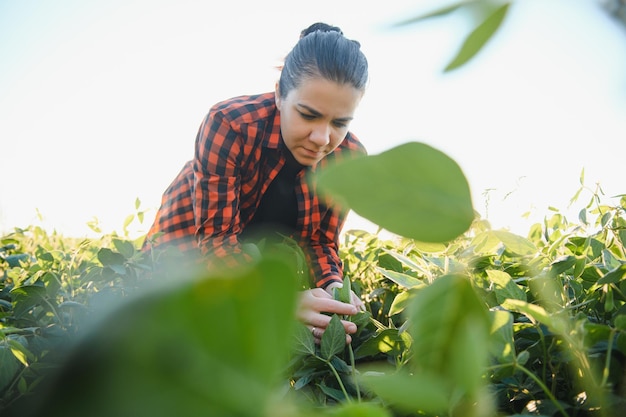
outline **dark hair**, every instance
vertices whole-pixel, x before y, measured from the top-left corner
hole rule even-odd
[[[346,38],[338,27],[318,22],[303,30],[299,41],[286,57],[279,80],[279,94],[284,98],[291,90],[298,87],[304,78],[319,77],[342,84],[349,84],[360,90],[364,90],[368,80],[368,65],[366,57],[361,51],[359,42]]]
[[[332,31],[338,32],[343,35],[342,30],[338,27],[334,26],[321,22],[316,22],[301,31],[300,38],[301,38],[309,34],[318,30],[325,32]]]

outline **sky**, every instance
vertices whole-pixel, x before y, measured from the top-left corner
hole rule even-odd
[[[232,96],[272,91],[279,74],[275,68],[295,43],[301,29],[318,20],[340,26],[347,36],[360,42],[370,64],[370,84],[350,127],[373,155],[408,141],[421,141],[442,150],[458,163],[468,179],[475,209],[495,227],[525,234],[530,224],[549,215],[549,206],[574,214],[592,195],[588,193],[571,209],[568,202],[578,189],[583,168],[587,187],[601,185],[607,198],[626,192],[623,163],[626,147],[626,27],[615,20],[593,0],[515,0],[502,27],[475,60],[454,72],[442,72],[475,23],[462,12],[399,28],[392,24],[448,4],[437,0],[379,2],[356,0],[324,0],[303,3],[285,0],[212,2],[195,0],[117,0],[97,1],[65,0],[0,0],[0,234],[33,224],[71,236],[91,235],[87,223],[97,218],[104,232],[121,230],[124,218],[133,213],[136,198],[146,212],[144,223],[130,227],[137,235],[146,231],[158,207],[162,193],[193,152],[194,137],[201,121],[213,103]],[[352,215],[346,228],[373,228],[367,221]]]

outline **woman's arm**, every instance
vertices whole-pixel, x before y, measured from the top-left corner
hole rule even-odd
[[[236,236],[240,233],[239,200],[239,191],[240,183],[239,170],[242,149],[240,133],[224,118],[222,113],[212,110],[201,125],[196,139],[195,153],[193,166],[194,174],[194,191],[192,195],[192,202],[194,209],[194,219],[196,230],[196,237],[202,253],[214,255],[219,258],[241,253],[241,247]]]

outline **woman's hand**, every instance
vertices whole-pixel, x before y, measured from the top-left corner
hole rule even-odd
[[[297,318],[310,328],[317,344],[319,344],[322,336],[330,321],[331,317],[321,313],[326,313],[342,315],[354,315],[359,311],[354,305],[334,300],[332,296],[326,291],[320,288],[306,290],[301,292],[297,310]],[[353,323],[342,319],[342,323],[346,332],[346,344],[350,343],[351,339],[350,334],[357,332],[357,326]]]
[[[365,306],[361,299],[353,292],[355,291],[351,291],[351,299],[350,303],[355,306],[358,310],[359,311],[365,311]],[[342,284],[338,282],[331,282],[331,283],[327,285],[325,289],[331,296],[332,298],[333,294],[333,290],[336,288],[343,288],[343,284]]]

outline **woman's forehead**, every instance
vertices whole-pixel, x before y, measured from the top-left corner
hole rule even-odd
[[[294,105],[304,108],[310,111],[318,113],[322,115],[343,118],[351,118],[363,95],[363,91],[356,88],[349,84],[340,84],[336,82],[319,77],[314,77],[303,80],[298,87],[292,90],[288,95],[287,100],[292,101]]]

